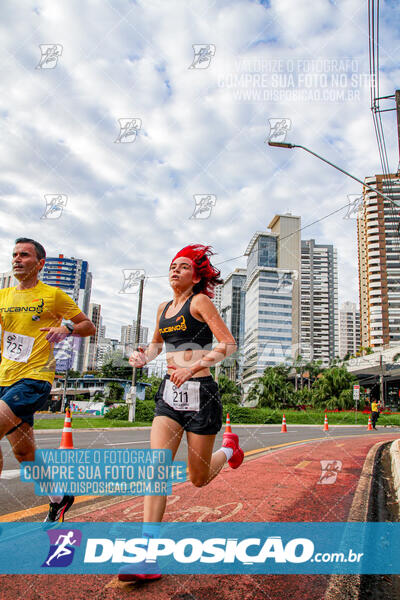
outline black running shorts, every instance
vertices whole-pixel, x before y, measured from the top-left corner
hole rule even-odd
[[[163,394],[166,380],[171,377],[167,374],[164,378],[155,396],[155,416],[167,416],[180,424],[184,430],[198,434],[205,435],[210,435],[217,434],[222,426],[222,405],[217,384],[211,376],[195,378],[191,378],[190,381],[200,381],[200,407],[199,411],[195,411],[177,410],[168,405],[163,399]]]

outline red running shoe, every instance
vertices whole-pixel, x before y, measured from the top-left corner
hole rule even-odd
[[[156,580],[160,579],[162,575],[157,564],[158,563],[148,563],[144,561],[135,565],[133,564],[128,564],[121,567],[118,573],[118,580],[125,582],[142,582]]]
[[[222,447],[227,447],[233,449],[233,454],[231,458],[228,462],[231,468],[235,469],[239,467],[242,463],[244,458],[244,451],[240,448],[238,435],[233,433],[223,433],[223,440]]]

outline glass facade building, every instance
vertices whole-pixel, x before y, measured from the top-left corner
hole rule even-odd
[[[45,265],[38,277],[46,284],[58,287],[65,291],[77,304],[84,313],[88,316],[92,283],[92,276],[89,270],[88,262],[80,259],[73,258],[66,258],[61,254],[57,257],[46,257]],[[73,338],[73,345],[70,338],[68,338],[55,346],[55,353],[57,364],[57,370],[61,371],[67,368],[72,368],[79,371],[83,370],[84,362],[85,346],[83,338]]]
[[[246,252],[248,259],[247,278],[246,283],[244,355],[243,383],[246,391],[257,377],[261,376],[266,367],[279,364],[291,357],[292,347],[293,271],[277,267],[277,234],[262,232],[255,234],[250,242]]]
[[[222,365],[225,373],[233,380],[240,379],[242,371],[243,363],[242,357],[243,355],[244,330],[245,320],[245,295],[246,273],[246,269],[237,269],[226,278],[222,287],[221,304],[221,314],[224,321],[231,332],[235,340],[238,347],[236,353],[224,361]]]

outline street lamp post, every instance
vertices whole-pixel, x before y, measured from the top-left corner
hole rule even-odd
[[[349,173],[340,167],[321,156],[304,146],[290,143],[282,142],[276,142],[268,141],[268,145],[272,147],[278,147],[290,149],[297,148],[302,148],[307,152],[318,158],[356,181],[368,189],[376,193],[382,197],[386,200],[398,207],[398,205],[392,199],[381,192],[377,189],[367,184],[353,175]]]

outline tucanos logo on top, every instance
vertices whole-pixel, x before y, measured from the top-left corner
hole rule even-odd
[[[46,559],[42,565],[42,567],[66,567],[70,565],[74,557],[75,547],[80,546],[82,535],[81,531],[76,529],[55,529],[46,532],[49,538],[50,544],[50,548]]]

